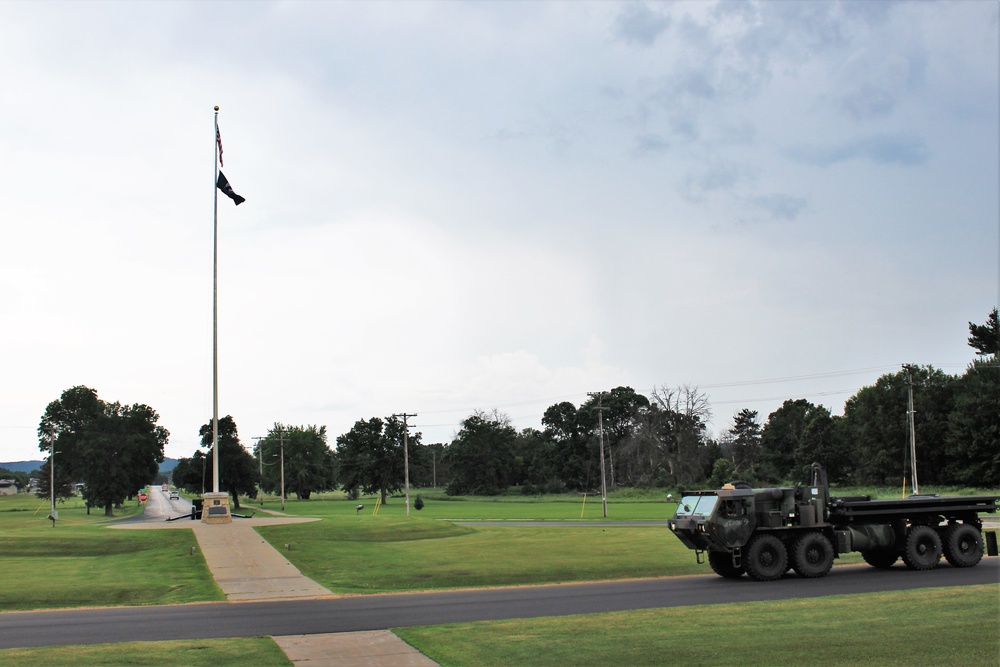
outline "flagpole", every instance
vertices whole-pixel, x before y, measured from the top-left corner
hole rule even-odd
[[[215,134],[213,138],[214,166],[213,190],[214,196],[213,250],[213,405],[212,428],[213,435],[212,446],[213,476],[213,493],[219,493],[218,418],[218,318],[217,285],[218,225],[218,200],[219,152],[218,139],[219,135],[218,118],[219,106],[214,106],[215,116],[214,122],[215,128]]]

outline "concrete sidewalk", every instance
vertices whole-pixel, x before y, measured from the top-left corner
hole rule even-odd
[[[230,524],[205,524],[199,521],[181,520],[169,522],[161,520],[122,524],[111,527],[119,529],[192,529],[215,580],[231,602],[336,597],[330,591],[304,575],[255,531],[254,526],[309,522],[319,519],[284,516],[244,519],[236,518]],[[276,642],[297,667],[433,667],[437,664],[388,631],[339,633],[274,637]]]

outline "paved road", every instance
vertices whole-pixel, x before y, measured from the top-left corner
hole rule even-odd
[[[361,631],[441,623],[593,613],[650,608],[826,596],[919,588],[1000,583],[1000,559],[988,558],[974,568],[961,569],[943,565],[929,572],[913,572],[899,565],[886,572],[865,566],[836,567],[826,578],[806,580],[791,576],[776,582],[758,583],[745,578],[733,581],[714,576],[695,576],[633,581],[457,591],[453,592],[364,596],[284,602],[249,602],[10,613],[0,614],[0,648],[131,641],[269,635],[287,635]]]

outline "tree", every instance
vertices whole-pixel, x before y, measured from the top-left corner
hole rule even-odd
[[[685,385],[672,389],[662,385],[652,391],[648,421],[652,431],[653,445],[659,449],[658,465],[665,466],[661,482],[666,485],[688,485],[705,478],[713,459],[706,442],[706,424],[712,418],[707,396],[698,392],[697,388]]]
[[[816,407],[806,399],[787,400],[776,410],[770,414],[761,431],[759,459],[761,479],[771,482],[781,482],[794,479],[796,464],[794,459],[796,451],[800,449],[804,430],[810,413]]]
[[[276,423],[266,437],[259,441],[254,454],[269,463],[262,468],[261,487],[269,492],[279,491],[281,486],[279,458],[283,449],[284,461],[285,493],[293,492],[301,499],[308,500],[312,493],[333,489],[336,484],[335,454],[327,446],[326,426],[286,426]]]
[[[728,431],[729,437],[728,444],[731,454],[731,459],[736,473],[751,481],[756,480],[758,459],[761,437],[761,426],[758,420],[758,412],[745,408],[734,415],[734,424]]]
[[[389,494],[402,488],[405,480],[403,442],[403,422],[391,416],[384,420],[377,418],[357,421],[349,432],[338,437],[336,453],[341,484],[347,493],[356,498],[358,493],[379,493],[383,504],[387,501]],[[409,444],[419,449],[420,432],[409,436]]]
[[[568,488],[576,490],[586,490],[591,480],[591,463],[594,458],[588,446],[588,435],[580,420],[576,407],[571,402],[562,402],[548,407],[541,420],[546,439],[553,444],[553,453],[555,472],[558,479]]]
[[[1000,348],[1000,323],[998,323],[998,308],[993,308],[988,317],[986,324],[982,325],[976,325],[969,321],[969,327],[970,335],[968,339],[969,346],[976,350],[979,355],[983,356],[992,355],[997,358]]]
[[[208,458],[205,453],[197,449],[191,458],[180,458],[172,472],[172,480],[174,485],[191,493],[204,494],[206,490],[206,483],[211,484],[211,478],[209,474]]]
[[[258,467],[257,463],[240,442],[236,424],[231,415],[218,419],[218,432],[219,490],[228,492],[232,496],[234,509],[240,509],[239,495],[244,495],[255,499],[257,495]],[[213,430],[212,421],[200,427],[201,447],[207,450],[206,459],[206,479],[214,480],[211,450],[213,442]]]
[[[113,507],[122,503],[154,478],[163,459],[163,449],[169,437],[168,431],[156,423],[159,417],[150,406],[139,404],[129,406],[118,403],[107,404],[99,399],[95,390],[81,386],[64,391],[59,400],[48,404],[39,427],[40,450],[57,451],[56,472],[59,476],[61,465],[68,474],[84,483],[83,496],[89,506],[105,507],[105,515],[113,517]]]
[[[954,387],[954,407],[948,418],[948,430],[945,442],[947,457],[945,476],[948,483],[991,488],[1000,486],[1000,385],[1000,368],[995,361],[977,360],[968,367],[964,375],[957,380]]]
[[[630,387],[620,386],[611,390],[593,395],[581,406],[578,412],[581,423],[594,439],[600,439],[599,429],[603,427],[604,449],[608,459],[610,476],[608,483],[612,486],[632,484],[636,475],[634,460],[627,457],[616,462],[616,451],[633,435],[636,419],[641,411],[649,408],[649,400]],[[603,409],[603,416],[599,419],[599,408]]]
[[[66,468],[57,462],[55,478],[55,487],[56,491],[55,496],[56,500],[70,498],[74,496],[76,492],[76,488],[72,477]],[[35,494],[39,498],[51,498],[50,485],[50,481],[52,477],[50,473],[50,460],[46,459],[38,471],[38,487]],[[3,477],[8,477],[8,475],[0,475]]]
[[[804,399],[785,400],[780,408],[770,414],[761,431],[758,465],[758,479],[770,482],[795,482],[808,478],[810,467],[813,462],[821,462],[831,479],[842,479],[848,474],[848,466],[837,421],[824,406],[817,406]]]
[[[865,387],[845,402],[844,418],[838,421],[839,436],[844,444],[844,456],[851,462],[852,480],[855,484],[878,485],[897,484],[901,476],[909,473],[908,459],[910,447],[908,416],[908,379],[906,371],[881,376],[873,386]],[[945,440],[948,428],[948,416],[954,403],[954,378],[930,366],[912,368],[912,373],[919,482],[936,483],[945,466],[946,455],[941,445]]]
[[[420,444],[414,444],[411,440],[409,444],[410,460],[410,480],[412,485],[425,487],[446,486],[450,479],[450,467],[444,456],[447,446],[442,443],[434,443],[426,445]]]
[[[449,447],[447,453],[452,472],[452,479],[446,490],[447,495],[498,495],[511,485],[516,466],[514,450],[517,434],[510,422],[510,417],[494,409],[491,413],[477,411],[462,422],[462,427]]]

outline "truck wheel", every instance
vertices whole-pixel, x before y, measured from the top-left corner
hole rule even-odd
[[[798,575],[807,578],[818,578],[826,575],[832,567],[834,559],[834,553],[832,545],[828,538],[821,533],[815,532],[808,532],[799,537],[793,545],[791,557],[792,567]]]
[[[787,570],[788,555],[785,546],[780,539],[770,534],[761,534],[751,541],[744,555],[743,561],[746,572],[753,579],[759,581],[771,581],[781,578]]]
[[[944,534],[943,547],[944,556],[953,567],[972,567],[978,564],[983,556],[983,542],[981,532],[973,526],[966,524],[953,524],[947,528]]]
[[[911,526],[908,533],[903,554],[903,559],[908,568],[915,570],[926,570],[934,568],[940,560],[942,553],[942,540],[934,528],[925,525]]]
[[[883,569],[888,569],[892,567],[898,559],[898,554],[893,550],[877,549],[875,550],[863,551],[861,554],[866,563],[876,568]]]
[[[718,575],[727,578],[740,578],[744,572],[743,566],[737,567],[734,566],[732,556],[729,552],[720,552],[708,551],[708,557],[709,563],[713,571]]]

